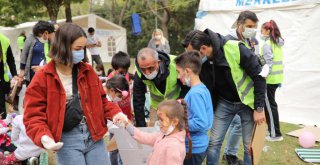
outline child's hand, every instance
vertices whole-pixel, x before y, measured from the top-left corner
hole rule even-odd
[[[58,142],[56,143],[53,139],[46,135],[45,135],[41,137],[41,142],[43,145],[45,149],[49,150],[58,151],[61,147],[62,149],[63,143],[64,142]]]
[[[121,127],[125,127],[128,123],[128,119],[126,115],[121,112],[120,112],[114,116],[113,119],[113,124],[114,122],[117,126]]]
[[[108,130],[110,133],[114,133],[114,129],[119,128],[119,127],[115,125],[112,121],[108,120],[107,123]]]
[[[9,128],[7,127],[3,127],[1,128],[0,129],[0,135],[5,134],[8,132]]]

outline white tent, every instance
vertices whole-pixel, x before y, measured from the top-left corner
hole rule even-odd
[[[320,39],[320,0],[222,0],[200,0],[199,11],[196,20],[196,28],[201,30],[208,28],[221,34],[226,35],[237,18],[239,13],[244,10],[250,10],[255,12],[259,19],[259,29],[263,23],[271,19],[275,20],[278,25],[285,40],[285,46],[283,47],[285,68],[284,71],[284,82],[281,88],[277,92],[277,101],[279,106],[280,120],[291,123],[311,125],[320,125],[320,87],[316,86],[320,84],[320,45],[319,47]]]
[[[102,42],[102,47],[98,49],[100,49],[100,54],[103,62],[110,62],[112,57],[116,51],[122,51],[127,52],[127,46],[126,29],[111,22],[105,19],[94,14],[87,14],[89,15],[76,16],[72,18],[73,23],[77,24],[83,28],[87,32],[88,27],[92,27],[96,29],[96,34]],[[21,31],[26,31],[27,36],[32,33],[32,27],[38,22],[27,22],[18,25],[14,28],[10,27],[1,27],[0,32],[7,36],[11,41],[11,47],[15,56],[17,64],[19,63],[20,57],[20,53],[17,47],[17,38]],[[58,24],[64,23],[66,20],[57,20]]]

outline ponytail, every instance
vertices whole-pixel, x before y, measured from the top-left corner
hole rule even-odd
[[[281,35],[280,29],[279,28],[274,20],[270,20],[270,21],[263,24],[262,27],[263,28],[267,30],[270,30],[270,38],[274,43],[278,43],[280,37],[283,41],[283,39]]]
[[[184,117],[185,125],[186,135],[188,139],[188,144],[189,148],[188,151],[187,158],[190,159],[192,154],[192,142],[190,133],[189,128],[188,122],[188,118],[187,105],[185,101],[183,100],[185,99],[181,99],[177,101],[180,102],[183,107],[184,111]]]

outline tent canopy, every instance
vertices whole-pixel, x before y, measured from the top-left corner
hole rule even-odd
[[[127,48],[126,29],[107,20],[94,14],[87,14],[89,15],[84,15],[72,17],[72,22],[82,27],[86,32],[89,27],[92,27],[96,29],[96,33],[101,41],[102,47],[99,48],[101,57],[103,62],[107,62],[111,61],[112,56],[118,51],[122,51],[127,52]],[[0,27],[0,32],[7,36],[11,42],[11,47],[16,59],[16,63],[19,64],[20,58],[20,53],[17,47],[17,37],[23,30],[26,31],[27,36],[32,33],[32,29],[37,22],[26,22],[13,27]],[[65,19],[57,20],[57,24],[61,24],[65,23]]]
[[[223,0],[201,0],[196,20],[196,28],[202,30],[209,28],[214,31],[224,35],[228,34],[231,28],[241,11],[246,10],[254,11],[257,15],[259,20],[258,32],[260,32],[260,28],[263,23],[273,19],[278,25],[285,42],[283,49],[284,57],[284,81],[281,88],[277,92],[277,99],[281,121],[299,124],[314,125],[320,125],[320,87],[318,87],[320,80],[320,46],[317,45],[320,41],[320,0]]]

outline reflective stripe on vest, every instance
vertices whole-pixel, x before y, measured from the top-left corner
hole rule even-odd
[[[283,56],[281,47],[276,44],[274,44],[269,38],[265,43],[266,44],[270,46],[273,54],[273,62],[270,73],[269,74],[266,79],[266,83],[269,84],[279,84],[283,82]],[[264,49],[264,43],[263,45],[261,49],[261,53],[260,53],[263,58],[263,51],[264,53],[263,47]]]
[[[238,41],[230,40],[223,46],[226,59],[229,65],[231,71],[231,75],[236,87],[238,95],[242,103],[249,106],[250,108],[254,109],[254,95],[253,91],[254,89],[253,84],[254,84],[252,80],[245,72],[241,67],[240,64],[240,53],[239,46],[240,42]]]
[[[51,58],[49,56],[49,45],[46,41],[46,43],[44,43],[44,50],[46,62],[48,64],[51,60]]]
[[[162,101],[169,99],[177,99],[179,96],[181,88],[180,87],[178,84],[177,79],[178,81],[178,74],[176,70],[176,66],[174,62],[175,56],[170,55],[169,73],[169,74],[166,80],[166,89],[164,94],[161,93],[156,87],[153,82],[154,81],[147,80],[143,80],[143,83],[146,84],[150,91],[151,104],[151,108],[156,109],[157,109],[158,104]],[[141,78],[142,74],[138,69],[137,72],[137,73],[140,78]]]
[[[176,86],[173,91],[170,92],[166,94],[166,97],[162,96],[160,96],[156,95],[151,92],[150,93],[150,97],[154,100],[160,103],[162,101],[168,99],[174,98],[175,94],[178,93],[179,93],[180,89],[180,87],[178,86]]]
[[[2,58],[4,70],[4,80],[5,82],[9,82],[9,68],[7,62],[7,49],[9,48],[10,44],[10,40],[2,34],[0,32],[0,40],[2,49],[2,53],[3,57]]]

